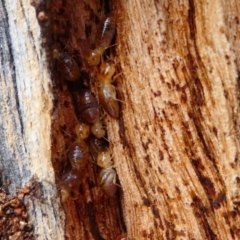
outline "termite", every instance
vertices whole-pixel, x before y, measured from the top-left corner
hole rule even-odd
[[[98,102],[96,97],[94,94],[94,93],[87,89],[83,90],[82,90],[79,95],[79,102],[80,110],[83,121],[88,122],[86,123],[92,124],[91,129],[92,135],[93,133],[96,137],[100,138],[104,137],[106,132],[103,126],[102,122],[100,118],[100,111]]]
[[[79,188],[81,181],[82,177],[78,170],[73,168],[71,169],[70,169],[64,173],[61,179],[61,197],[63,202],[64,202],[70,197],[74,200],[78,198],[79,192]]]
[[[65,52],[64,53],[60,53],[57,49],[54,49],[54,58],[57,59],[57,68],[60,73],[64,75],[63,76],[66,80],[71,81],[76,81],[80,79],[80,70],[77,63],[73,57],[69,54]]]
[[[64,173],[61,180],[61,188],[62,202],[66,201],[70,196],[74,199],[78,197],[78,189],[82,179],[82,175],[90,158],[90,153],[88,145],[86,144],[84,140],[88,137],[90,133],[90,129],[88,125],[83,123],[78,123],[75,128],[75,132],[77,136],[77,141],[74,142],[71,146],[68,152],[68,157],[71,167],[66,171]]]
[[[89,143],[90,145],[90,151],[92,156],[95,161],[97,161],[98,152],[99,153],[107,150],[109,146],[109,142],[104,138],[98,138],[94,136],[91,136],[90,139]]]
[[[109,151],[103,151],[105,152],[100,152],[97,157],[97,165],[101,167],[102,169],[100,172],[99,177],[100,175],[100,186],[102,190],[105,194],[109,196],[113,196],[116,192],[117,191],[116,176],[117,175],[115,170],[113,168],[113,163],[111,155]]]
[[[108,16],[103,22],[102,26],[101,24],[100,26],[96,36],[95,43],[96,48],[89,51],[89,52],[86,59],[87,59],[87,62],[92,66],[96,66],[100,63],[102,55],[104,52],[110,45],[115,34],[116,29],[116,25],[115,20],[113,16]]]
[[[108,61],[103,62],[100,67],[97,76],[100,85],[99,88],[99,100],[102,106],[107,113],[112,117],[116,119],[119,117],[119,105],[118,101],[116,97],[116,88],[111,84],[113,83],[115,79],[113,77],[114,74],[116,69],[115,67],[115,63],[111,60],[106,60]]]
[[[88,145],[86,144],[84,140],[89,137],[90,132],[89,127],[87,124],[83,123],[78,123],[75,128],[75,132],[78,138],[78,140],[73,143],[70,148],[68,152],[68,158],[73,169],[78,169],[79,172],[83,170],[87,164],[90,158],[90,153]]]

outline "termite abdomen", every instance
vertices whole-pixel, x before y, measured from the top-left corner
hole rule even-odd
[[[98,102],[94,94],[89,90],[85,89],[80,92],[79,99],[79,106],[82,119],[86,122],[92,124],[98,121],[100,117],[100,114]]]
[[[116,98],[116,90],[114,86],[112,84],[106,83],[107,84],[102,84],[100,85],[99,94],[99,100],[105,111],[113,118],[118,119],[119,117],[119,104]]]
[[[87,144],[83,141],[75,141],[71,146],[68,152],[68,158],[72,167],[72,168],[76,169],[80,172],[85,169],[85,167],[90,158],[89,148],[88,148]]]
[[[76,199],[78,197],[79,193],[79,188],[82,178],[81,173],[80,173],[75,169],[70,169],[64,173],[62,177],[60,187],[61,185],[61,191],[62,201],[65,202],[70,196],[73,200]]]
[[[103,23],[99,28],[96,35],[95,44],[96,48],[89,51],[87,58],[88,63],[93,66],[97,66],[100,63],[101,57],[104,52],[110,45],[115,34],[116,29],[116,25],[115,20],[113,16],[108,16]]]
[[[109,142],[104,138],[98,138],[94,136],[91,136],[89,143],[90,143],[90,151],[93,159],[97,162],[97,157],[100,152],[106,151],[109,147]]]
[[[95,152],[98,153],[106,151],[109,147],[109,142],[104,138],[98,138],[94,136],[91,136],[90,141],[90,150]]]
[[[116,31],[116,25],[115,20],[113,16],[108,16],[99,27],[98,30],[96,37],[95,43],[97,47],[102,48],[103,48],[103,52],[107,47],[109,47],[112,41]]]
[[[63,54],[59,54],[58,61],[57,66],[58,64],[58,71],[63,74],[63,77],[67,80],[72,81],[76,81],[80,79],[80,70],[76,62],[73,57],[72,57],[67,53],[61,53]]]
[[[116,172],[111,166],[110,168],[106,168],[101,170],[100,173],[100,186],[104,193],[109,196],[113,196],[116,192],[117,191],[116,178]]]

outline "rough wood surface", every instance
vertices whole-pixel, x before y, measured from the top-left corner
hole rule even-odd
[[[236,1],[230,1],[226,7],[221,1],[196,1],[182,2],[134,1],[128,2],[122,1],[118,8],[120,17],[118,28],[118,57],[124,77],[118,84],[121,94],[121,100],[125,101],[120,122],[109,125],[110,139],[114,139],[114,155],[122,157],[116,159],[117,170],[123,190],[123,207],[129,237],[137,239],[234,239],[239,238],[239,100],[239,87],[238,82],[239,60],[238,56],[239,44],[236,40],[239,36],[239,6]]]
[[[33,223],[35,230],[35,236],[39,239],[64,239],[64,214],[57,194],[54,178],[54,173],[51,162],[51,121],[52,97],[51,81],[44,52],[41,48],[40,28],[36,19],[35,11],[28,1],[1,1],[0,4],[1,58],[0,93],[1,103],[0,111],[1,118],[0,122],[1,130],[1,155],[0,167],[3,179],[3,187],[7,188],[14,196],[16,188],[23,187],[33,179],[41,184],[42,193],[28,201],[30,219]]]
[[[29,199],[29,213],[35,227],[35,239],[113,239],[126,229],[129,239],[240,239],[239,192],[240,175],[239,156],[239,87],[238,81],[239,67],[239,1],[190,1],[186,2],[172,1],[114,1],[113,7],[117,20],[116,53],[119,71],[123,73],[117,79],[118,96],[121,101],[121,115],[118,121],[106,117],[109,138],[121,187],[116,198],[110,199],[103,195],[98,186],[98,170],[94,164],[89,164],[80,191],[81,197],[77,202],[70,201],[61,206],[56,184],[61,170],[61,160],[65,157],[67,145],[71,138],[65,139],[57,130],[65,123],[67,127],[65,133],[70,134],[75,122],[75,118],[70,90],[61,77],[54,72],[52,81],[48,70],[49,64],[46,57],[45,48],[41,48],[42,38],[34,9],[28,1],[0,1],[1,68],[0,75],[1,92],[0,119],[1,138],[0,151],[1,158],[0,166],[3,177],[3,183],[13,195],[17,187],[23,187],[33,178],[42,185],[42,195]],[[101,1],[85,1],[75,0],[68,3],[56,1],[50,6],[50,12],[54,17],[52,22],[53,42],[57,40],[80,61],[83,59],[85,48],[93,41],[96,25],[103,13]],[[73,120],[66,122],[65,114],[73,114]],[[84,71],[90,71],[83,61]],[[67,98],[67,112],[63,108]],[[123,224],[121,211],[125,218]],[[90,77],[94,76],[93,69]]]

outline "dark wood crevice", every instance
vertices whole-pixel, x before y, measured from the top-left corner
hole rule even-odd
[[[77,62],[81,70],[80,82],[67,82],[57,70],[57,63],[53,64],[52,68],[54,85],[54,89],[56,101],[53,112],[58,116],[54,118],[52,129],[52,144],[53,164],[57,180],[56,184],[59,185],[62,173],[66,165],[66,154],[70,145],[74,140],[74,128],[80,118],[78,96],[80,89],[86,88],[86,84],[96,86],[95,79],[97,67],[90,67],[86,62],[84,54],[86,49],[92,46],[96,33],[97,25],[102,18],[109,12],[109,6],[107,10],[102,7],[108,5],[107,1],[75,1],[74,4],[64,4],[60,1],[54,1],[49,10],[51,22],[51,28],[56,31],[51,30],[52,44],[49,49],[53,50],[54,46],[60,47],[63,51],[71,54]],[[80,197],[75,201],[70,200],[66,203],[62,203],[66,216],[66,223],[65,228],[67,239],[115,239],[117,236],[126,231],[123,220],[121,209],[121,187],[115,197],[110,198],[104,195],[99,186],[99,168],[90,160],[85,173],[82,177],[82,183],[80,187]],[[79,10],[79,13],[74,10],[74,5]]]
[[[33,223],[35,239],[114,239],[127,230],[128,239],[236,239],[240,236],[239,197],[239,83],[238,79],[240,46],[239,1],[231,0],[226,3],[222,1],[189,1],[185,2],[136,0],[128,1],[86,1],[75,0],[71,1],[33,0],[34,9],[27,0],[0,1],[1,14],[0,19],[1,46],[0,63],[3,70],[0,74],[0,134],[2,140],[0,144],[0,172],[2,176],[2,188],[6,192],[16,196],[16,189],[23,189],[32,182],[39,183],[40,189],[28,192],[24,198],[27,203],[29,218]],[[89,67],[84,58],[87,50],[93,46],[97,26],[101,20],[109,11],[108,3],[112,4],[117,23],[116,45],[107,50],[107,54],[116,57],[118,77],[116,83],[120,105],[120,116],[117,121],[105,115],[105,121],[120,185],[116,197],[110,198],[104,195],[99,186],[99,168],[90,160],[82,174],[82,182],[79,188],[79,198],[75,201],[69,200],[62,205],[59,194],[59,183],[67,161],[67,153],[70,145],[76,138],[73,130],[79,117],[78,104],[78,90],[86,85],[94,91],[98,87],[95,79],[97,68]],[[77,83],[68,83],[57,70],[56,61],[52,58],[55,47],[69,53],[78,63],[81,69],[81,80]],[[39,38],[40,28],[43,34]]]

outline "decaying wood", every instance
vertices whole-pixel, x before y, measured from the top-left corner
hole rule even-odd
[[[238,23],[239,7],[236,1],[231,1],[228,6],[220,1],[191,1],[187,3],[165,2],[133,1],[125,3],[117,7],[120,17],[118,28],[118,57],[124,77],[118,86],[121,91],[121,100],[125,101],[120,122],[109,125],[110,139],[114,139],[114,154],[122,158],[116,158],[117,170],[123,190],[123,207],[129,237],[137,239],[234,239],[239,238],[239,104],[238,76],[239,62],[238,56],[239,48],[239,27]]]
[[[56,188],[54,181],[54,173],[51,162],[51,120],[52,98],[51,81],[46,61],[44,61],[44,52],[41,48],[41,44],[40,29],[36,20],[35,11],[28,1],[1,1],[0,6],[1,18],[0,22],[1,26],[1,84],[0,91],[1,105],[0,109],[1,113],[1,157],[0,166],[3,179],[3,188],[7,188],[14,196],[16,188],[24,187],[28,183],[33,180],[41,183],[43,193],[39,196],[34,196],[28,201],[30,220],[33,224],[35,229],[35,235],[40,239],[64,239],[64,216]]]
[[[66,140],[59,130],[64,124],[66,133],[71,135],[71,130],[76,122],[70,90],[58,74],[54,70],[54,66],[46,57],[50,49],[40,47],[43,41],[47,40],[41,34],[35,11],[29,2],[23,0],[9,3],[0,2],[1,18],[0,24],[1,44],[1,122],[1,157],[0,166],[3,177],[3,184],[13,195],[17,187],[23,187],[31,181],[41,182],[43,194],[28,197],[30,219],[35,227],[36,239],[113,239],[124,230],[125,223],[128,239],[240,239],[239,194],[240,173],[239,164],[239,87],[238,81],[239,65],[239,2],[232,0],[227,2],[219,1],[191,1],[187,2],[165,1],[114,1],[113,8],[117,19],[116,54],[118,69],[122,73],[117,79],[118,98],[122,101],[120,119],[116,121],[106,116],[108,134],[121,187],[117,197],[110,199],[102,194],[98,184],[98,170],[94,164],[89,164],[80,189],[81,198],[75,202],[69,201],[62,206],[57,189],[62,165],[61,161],[65,156],[70,138]],[[101,19],[103,11],[99,1],[74,1],[64,4],[59,1],[53,2],[48,13],[54,16],[52,24],[53,44],[57,41],[68,51],[75,55],[79,62],[83,60],[82,66],[85,72],[91,71],[84,63],[84,50],[93,40],[97,22]],[[66,116],[72,113],[72,120],[67,123]],[[89,76],[94,78],[94,69]],[[48,71],[51,64],[52,75]],[[120,212],[123,211],[124,223]]]

